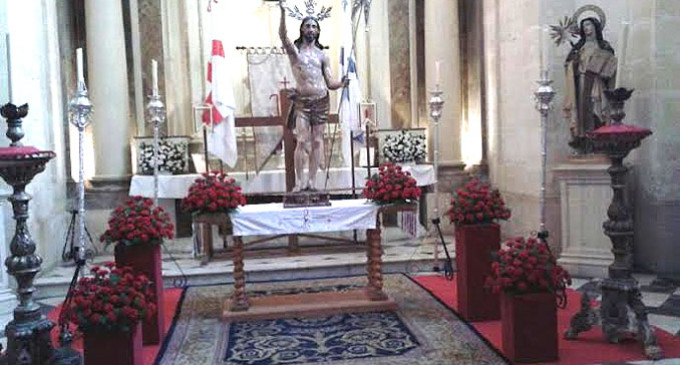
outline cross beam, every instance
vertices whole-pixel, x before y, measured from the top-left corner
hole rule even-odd
[[[295,184],[294,155],[294,151],[296,147],[296,141],[292,131],[287,128],[287,120],[290,104],[285,90],[280,90],[278,98],[281,110],[283,114],[278,116],[262,117],[235,117],[235,127],[252,127],[281,126],[283,129],[283,141],[285,161],[286,181],[286,191],[291,192]],[[339,119],[337,113],[329,115],[328,123],[338,123]]]

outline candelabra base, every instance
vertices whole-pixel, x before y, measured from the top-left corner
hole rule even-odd
[[[45,364],[50,360],[53,351],[50,333],[55,324],[42,315],[37,312],[38,316],[32,320],[24,320],[19,323],[14,320],[7,325],[5,329],[5,333],[7,337],[8,348],[4,357],[0,358],[0,364],[27,364],[34,365]],[[18,316],[15,311],[15,318]]]
[[[572,317],[569,329],[564,333],[564,338],[568,340],[575,340],[579,333],[589,330],[593,325],[601,325],[604,338],[610,343],[616,344],[627,338],[633,336],[642,344],[645,354],[649,359],[656,360],[663,358],[663,351],[659,346],[655,335],[648,321],[646,308],[641,299],[641,293],[636,280],[632,278],[615,279],[607,278],[601,283],[602,295],[602,302],[599,308],[593,308],[588,293],[583,293],[580,310]]]

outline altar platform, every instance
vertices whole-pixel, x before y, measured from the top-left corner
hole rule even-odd
[[[366,249],[365,244],[344,243],[316,238],[300,237],[299,242],[299,251],[293,255],[289,254],[287,238],[283,237],[278,239],[253,245],[248,244],[250,238],[244,239],[246,260],[245,261],[246,281],[253,282],[275,280],[289,280],[360,275],[366,275]],[[403,272],[408,273],[431,271],[434,265],[433,255],[434,245],[433,238],[412,238],[397,227],[384,227],[382,234],[382,269],[383,273]],[[232,284],[233,263],[229,251],[217,250],[212,260],[204,265],[192,255],[192,239],[188,237],[167,242],[166,246],[187,278],[189,285],[222,284]],[[73,274],[73,267],[58,266],[50,270],[46,270],[35,282],[37,298],[63,297]],[[174,281],[181,278],[181,272],[164,249],[163,256],[163,276],[166,287],[172,287]],[[90,265],[114,260],[111,246],[106,252],[96,258]],[[214,242],[222,242],[215,231]],[[338,233],[338,237],[346,237],[352,232],[345,232],[343,236]],[[446,237],[447,243],[453,242],[453,237]]]

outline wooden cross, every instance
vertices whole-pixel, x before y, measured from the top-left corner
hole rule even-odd
[[[290,83],[284,75],[283,81],[279,83],[283,84],[283,90],[288,89],[288,86],[286,86]]]

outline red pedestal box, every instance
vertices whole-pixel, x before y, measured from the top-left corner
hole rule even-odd
[[[84,361],[85,365],[143,365],[142,327],[139,323],[130,331],[114,331],[99,329],[92,329],[85,331],[83,343],[84,349]]]
[[[556,298],[554,293],[535,293],[511,296],[501,293],[502,348],[505,355],[514,362],[545,362],[558,360],[558,338]]]
[[[467,321],[499,320],[500,316],[499,298],[498,294],[494,294],[484,288],[484,284],[491,271],[492,253],[500,249],[500,226],[496,224],[484,224],[482,225],[466,225],[456,227],[456,263],[457,273],[456,277],[458,292],[458,311]]]
[[[115,250],[115,261],[117,267],[123,267],[127,266],[132,267],[133,271],[146,275],[152,281],[153,289],[156,298],[157,310],[156,314],[150,319],[142,321],[143,345],[155,344],[159,344],[163,338],[164,328],[163,288],[161,250],[161,246],[148,244],[127,246],[118,243]]]

